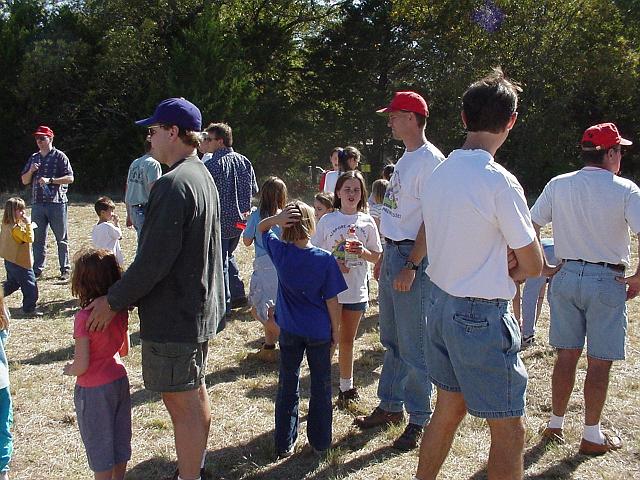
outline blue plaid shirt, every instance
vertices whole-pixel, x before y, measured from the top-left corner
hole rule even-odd
[[[68,158],[63,152],[54,148],[44,157],[38,152],[32,154],[22,171],[21,175],[27,172],[30,168],[32,164],[37,163],[40,165],[38,170],[33,173],[32,180],[32,203],[67,203],[67,198],[66,193],[68,189],[68,185],[53,184],[41,186],[37,180],[42,177],[49,178],[57,178],[74,174]]]
[[[205,162],[205,166],[211,174],[219,194],[221,210],[221,237],[225,239],[239,237],[243,231],[235,226],[242,220],[242,214],[249,212],[251,208],[251,199],[258,191],[256,176],[250,161],[244,156],[236,152],[230,147],[223,147],[214,152],[211,158]]]

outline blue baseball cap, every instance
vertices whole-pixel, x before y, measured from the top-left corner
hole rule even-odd
[[[169,98],[162,101],[158,104],[153,115],[148,118],[136,121],[136,124],[142,126],[150,126],[156,124],[175,125],[185,130],[198,132],[201,130],[202,118],[201,112],[195,105],[181,96],[180,98]]]

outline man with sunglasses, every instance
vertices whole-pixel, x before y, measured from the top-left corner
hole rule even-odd
[[[155,182],[148,201],[145,221],[141,233],[136,257],[120,280],[109,289],[108,294],[92,302],[93,310],[88,322],[89,331],[103,330],[116,313],[132,305],[138,305],[142,351],[142,370],[145,389],[160,393],[173,422],[178,468],[174,479],[198,480],[202,477],[211,416],[205,378],[209,340],[213,338],[224,313],[224,300],[218,196],[214,183],[195,151],[200,141],[201,113],[196,106],[183,98],[171,98],[159,103],[153,116],[135,123],[147,127],[153,157],[169,167],[169,171]]]
[[[31,155],[21,173],[21,180],[24,185],[31,184],[32,194],[32,219],[38,226],[34,234],[33,250],[34,258],[33,268],[36,278],[41,276],[45,263],[45,249],[47,234],[47,227],[50,226],[56,238],[60,271],[59,280],[69,280],[70,264],[68,246],[68,226],[67,222],[68,202],[66,194],[68,187],[74,180],[74,174],[68,158],[65,153],[53,147],[54,132],[50,127],[42,125],[38,127],[33,134],[38,148],[37,152]]]
[[[530,212],[538,235],[542,226],[553,223],[555,256],[563,261],[556,267],[545,265],[544,271],[554,275],[549,289],[550,321],[549,341],[558,350],[552,380],[552,416],[542,435],[546,440],[564,443],[564,417],[574,385],[577,364],[587,338],[587,372],[584,387],[585,420],[579,452],[586,455],[599,455],[622,447],[621,437],[601,430],[600,419],[606,398],[612,361],[624,359],[627,318],[625,301],[635,297],[640,291],[640,272],[625,278],[625,270],[630,267],[630,247],[629,228],[637,235],[640,231],[640,188],[631,181],[618,176],[623,147],[633,143],[621,137],[613,122],[591,126],[584,132],[581,143],[582,157],[585,165],[582,169],[555,177],[546,186]]]

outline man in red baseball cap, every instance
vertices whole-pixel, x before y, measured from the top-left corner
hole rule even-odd
[[[32,186],[32,219],[38,226],[34,233],[33,251],[34,257],[33,269],[36,277],[40,276],[44,268],[45,262],[45,248],[47,232],[47,227],[50,226],[56,238],[61,280],[69,280],[70,265],[68,247],[67,203],[67,194],[68,185],[74,182],[74,174],[68,158],[65,153],[53,147],[54,131],[49,127],[41,124],[33,133],[38,149],[36,153],[32,154],[21,173],[22,184]]]
[[[376,264],[374,272],[379,281],[380,329],[381,341],[386,350],[378,390],[379,404],[369,415],[356,417],[354,424],[364,429],[386,424],[397,424],[403,422],[405,409],[409,417],[405,430],[393,443],[394,448],[405,451],[417,448],[422,436],[424,425],[429,422],[432,413],[430,404],[432,391],[432,385],[428,375],[423,349],[426,326],[426,308],[431,283],[425,271],[427,265],[425,236],[420,201],[423,183],[444,159],[442,152],[427,140],[425,130],[428,107],[423,97],[413,91],[397,91],[388,106],[376,111],[387,116],[393,138],[404,143],[406,150],[395,166],[382,206],[380,230],[386,241],[385,253]]]
[[[622,440],[615,434],[601,431],[600,420],[606,398],[610,371],[613,361],[624,359],[627,318],[625,301],[635,297],[640,291],[640,275],[638,271],[625,279],[625,271],[631,267],[629,229],[637,235],[640,231],[640,188],[630,180],[618,176],[624,146],[633,143],[622,137],[613,122],[591,126],[584,132],[581,142],[582,157],[585,165],[582,169],[555,177],[547,184],[530,212],[537,231],[549,223],[553,224],[556,257],[564,260],[557,268],[545,264],[545,271],[556,272],[549,289],[550,321],[549,342],[558,350],[552,380],[552,415],[542,436],[551,441],[564,443],[564,418],[575,380],[576,368],[587,338],[587,372],[584,387],[585,421],[579,452],[586,455],[599,455],[622,447]]]

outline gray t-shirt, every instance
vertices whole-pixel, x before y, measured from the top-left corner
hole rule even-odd
[[[150,191],[153,184],[162,174],[160,163],[148,154],[145,154],[132,162],[128,170],[127,183],[127,188],[125,198],[125,203],[130,206],[133,205],[145,205],[148,201]]]

